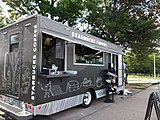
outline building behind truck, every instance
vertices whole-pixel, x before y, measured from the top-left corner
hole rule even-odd
[[[0,109],[10,116],[19,119],[31,119],[35,115],[50,115],[81,104],[84,107],[89,107],[94,97],[96,99],[106,96],[105,81],[105,76],[104,71],[111,67],[112,64],[114,64],[117,76],[118,76],[116,80],[117,91],[123,90],[123,65],[122,48],[119,46],[86,33],[82,32],[39,15],[34,15],[26,18],[4,28],[0,29],[0,100]]]

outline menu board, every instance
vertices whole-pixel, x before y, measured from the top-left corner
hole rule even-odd
[[[151,92],[148,102],[148,104],[145,117],[145,120],[150,120],[153,107],[153,105],[154,105],[157,117],[157,120],[160,120],[160,99],[157,92],[153,92],[152,94]]]

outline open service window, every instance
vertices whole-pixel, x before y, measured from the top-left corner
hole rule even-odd
[[[52,69],[52,66],[53,64],[57,67],[59,68],[56,70],[60,71],[64,71],[64,61],[65,51],[64,53],[65,47],[65,41],[59,38],[55,37],[54,36],[43,33],[42,34],[42,61],[41,59],[42,63],[42,73],[45,70]]]
[[[99,50],[92,49],[86,46],[79,44],[75,44],[75,63],[80,64],[84,64],[99,65],[103,65],[104,60],[103,59],[103,52],[101,51],[97,51]]]

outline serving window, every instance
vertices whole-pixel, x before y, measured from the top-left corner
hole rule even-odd
[[[55,64],[58,68],[59,71],[63,71],[64,69],[64,54],[65,44],[64,40],[61,39],[47,34],[42,33],[42,70],[47,69],[51,69],[53,64]]]
[[[77,44],[75,44],[75,63],[86,64],[102,65],[103,65],[103,52],[101,51],[95,50],[83,45]]]

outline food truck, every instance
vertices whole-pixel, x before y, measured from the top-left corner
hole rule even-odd
[[[106,95],[104,70],[109,69],[113,64],[117,75],[116,83],[117,91],[123,90],[123,63],[122,48],[118,45],[112,43],[101,39],[94,36],[62,24],[40,15],[33,15],[20,20],[10,25],[0,29],[0,100],[0,109],[10,116],[19,119],[30,119],[36,115],[50,115],[81,104],[84,107],[89,107],[94,98],[98,99]]]

